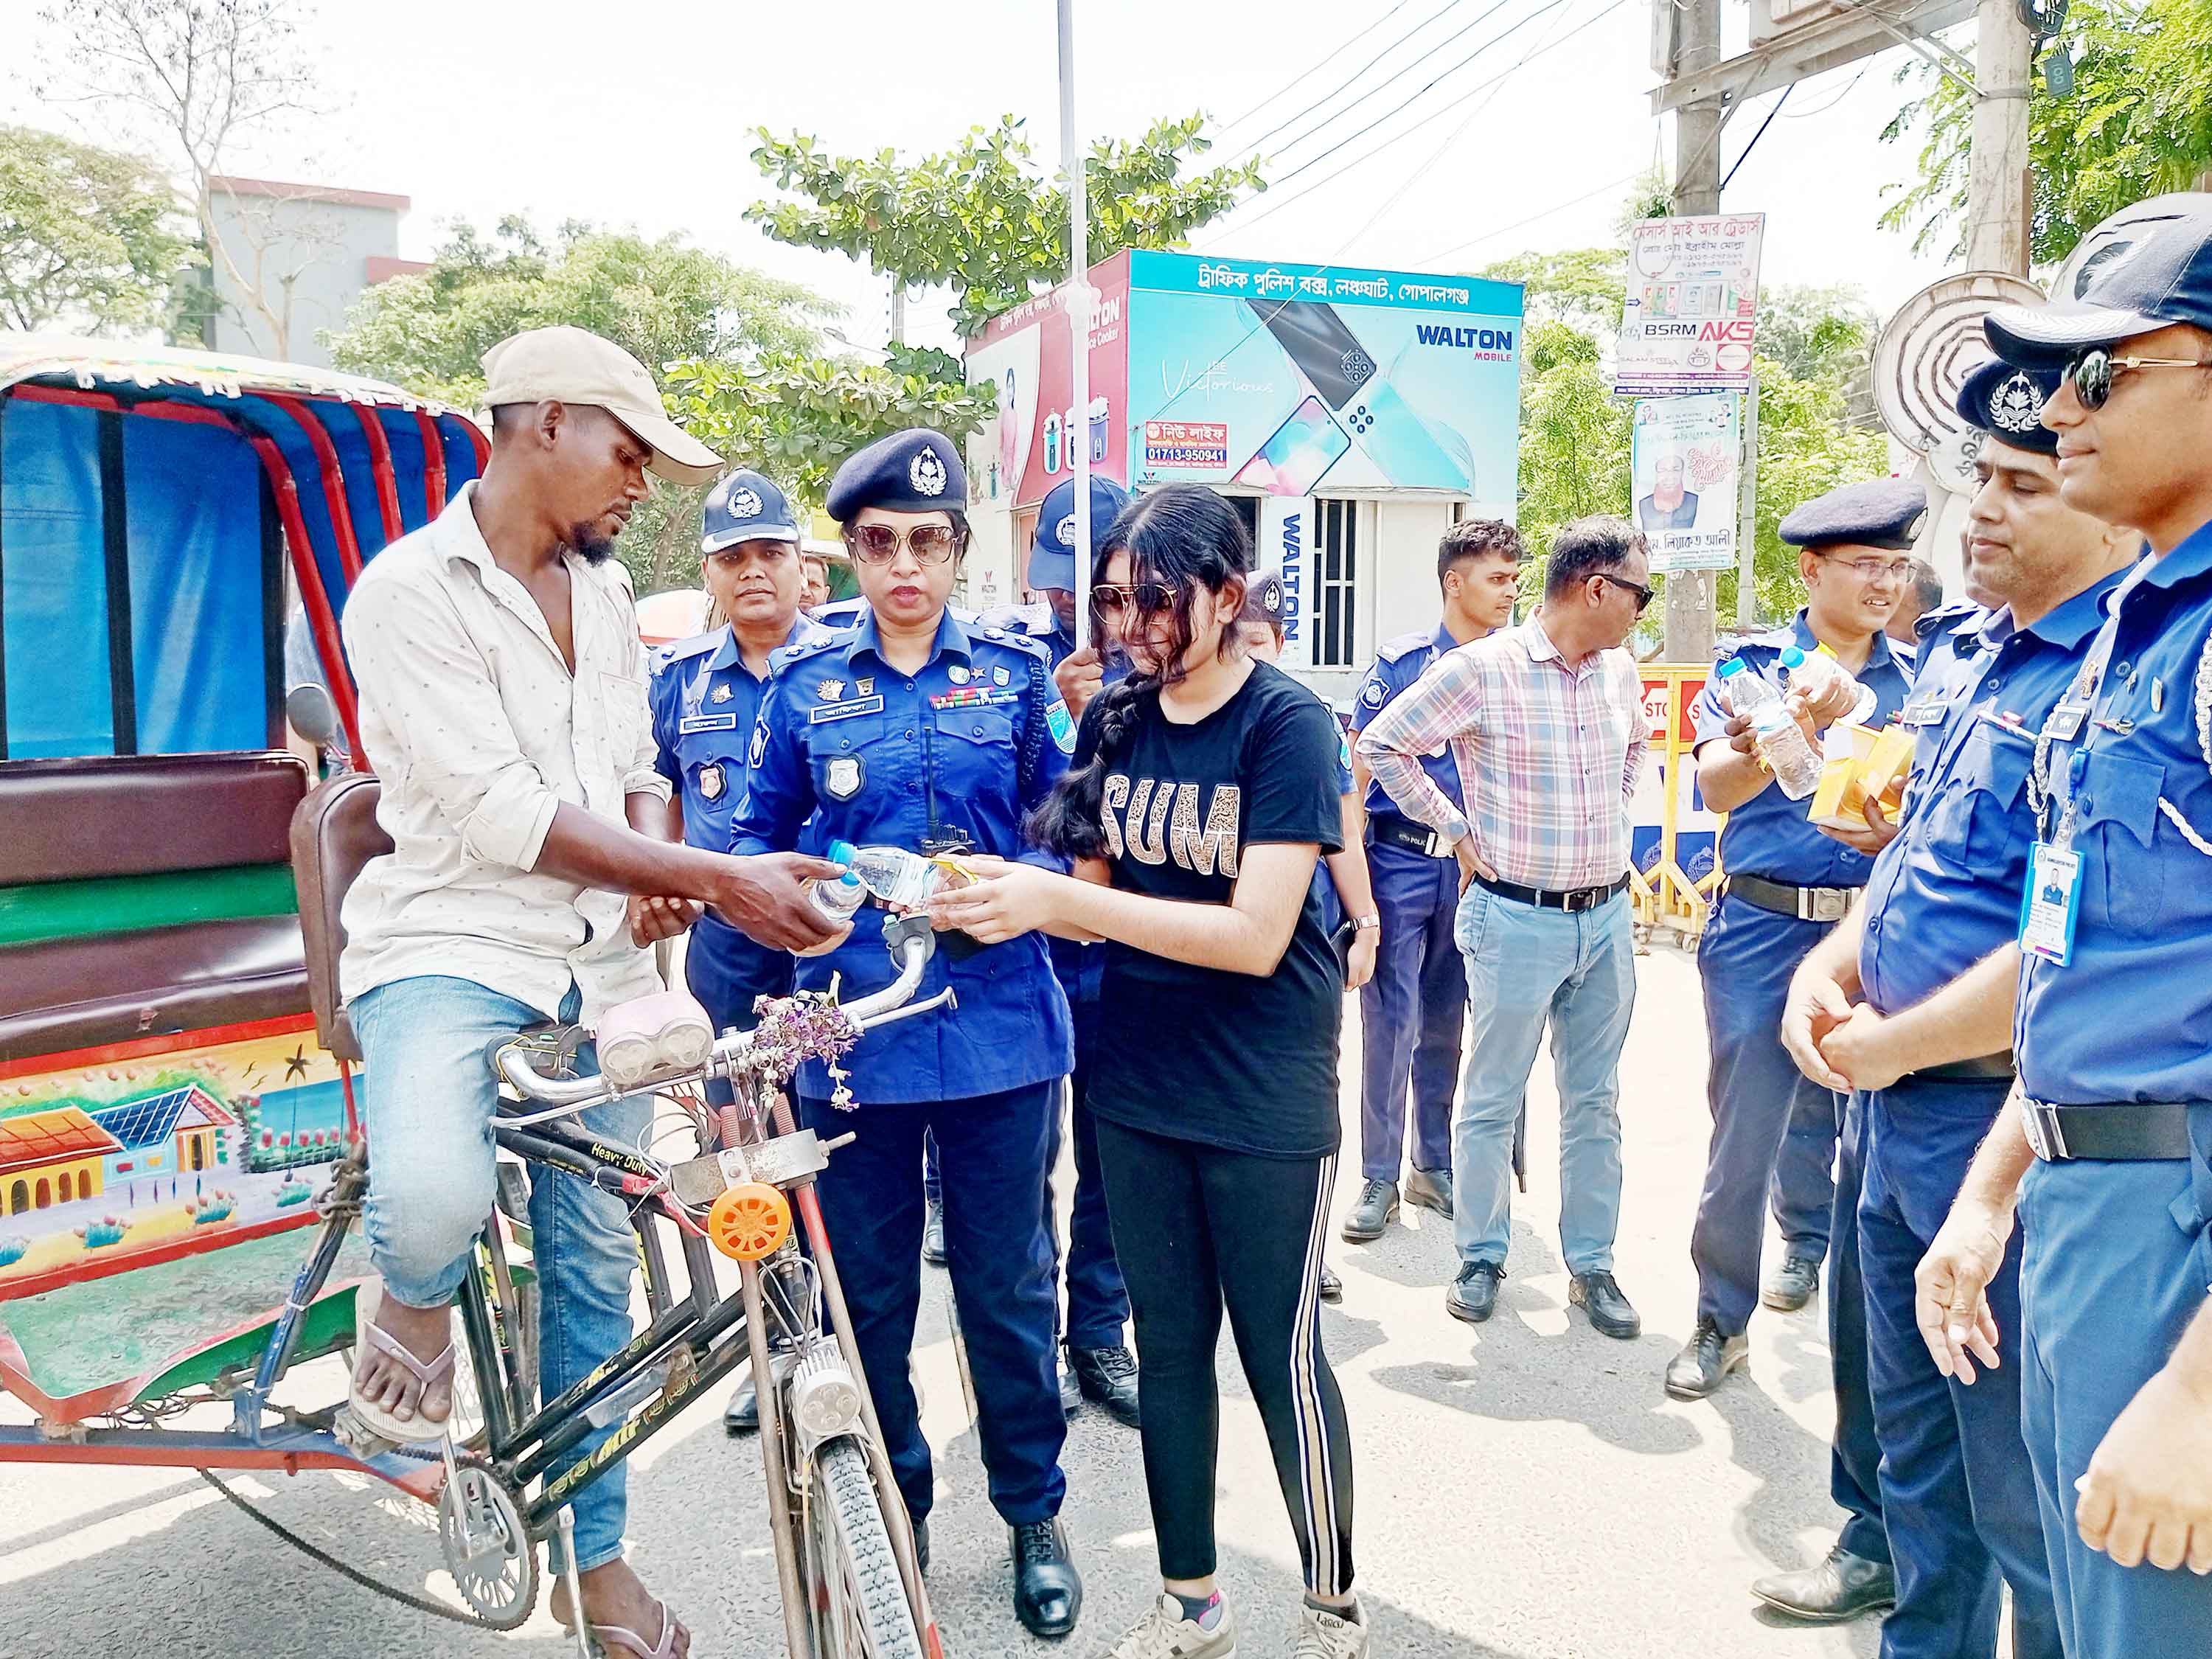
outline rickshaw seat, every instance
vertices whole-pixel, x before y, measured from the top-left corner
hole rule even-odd
[[[341,910],[347,890],[371,859],[392,851],[392,842],[375,818],[381,786],[374,775],[349,771],[337,775],[316,787],[301,801],[290,821],[289,848],[299,896],[299,921],[304,944],[308,996],[322,1043],[334,1056],[358,1063],[362,1057],[340,994],[338,968],[345,941]]]
[[[62,1054],[146,1037],[293,1016],[306,1009],[307,988],[296,918],[291,914],[232,914],[167,887],[159,901],[146,896],[179,872],[211,872],[210,891],[228,876],[285,862],[284,827],[306,788],[306,768],[295,756],[253,752],[39,760],[0,766],[0,880],[19,914],[73,891],[78,906],[55,931],[0,945],[0,1061]],[[149,921],[166,904],[169,920]]]

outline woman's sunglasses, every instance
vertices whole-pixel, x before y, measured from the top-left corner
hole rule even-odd
[[[2085,410],[2095,411],[2109,402],[2118,371],[2164,368],[2212,368],[2212,361],[2117,356],[2106,348],[2093,348],[2076,356],[2065,368],[2063,377],[2070,381]]]
[[[1092,606],[1103,615],[1117,616],[1133,609],[1140,617],[1155,616],[1173,608],[1177,590],[1172,585],[1150,581],[1130,584],[1093,584],[1090,590]]]
[[[942,564],[951,559],[957,546],[957,534],[949,525],[921,525],[905,534],[887,525],[872,523],[852,527],[844,533],[847,545],[860,561],[878,567],[893,562],[902,545],[911,551],[917,562],[923,564]]]

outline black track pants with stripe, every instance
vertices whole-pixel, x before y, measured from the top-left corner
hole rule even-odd
[[[1328,1598],[1347,1594],[1352,1585],[1352,1473],[1343,1401],[1319,1341],[1319,1275],[1335,1157],[1291,1159],[1258,1156],[1144,1133],[1100,1118],[1097,1127],[1114,1241],[1131,1298],[1139,1365],[1142,1448],[1162,1576],[1173,1581],[1202,1578],[1216,1571],[1214,1510],[1219,1416],[1215,1357],[1224,1305],[1247,1381],[1262,1416],[1311,1592]]]

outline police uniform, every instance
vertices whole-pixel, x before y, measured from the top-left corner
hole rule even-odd
[[[2080,860],[2070,881],[2057,862],[2039,872],[2031,902],[2055,889],[2058,915],[2073,915],[2064,963],[2030,952],[2022,972],[2014,1042],[2030,1139],[2039,1156],[2021,1188],[2022,1414],[2065,1650],[2081,1656],[2203,1653],[2212,1638],[2212,1580],[2183,1571],[2121,1567],[2081,1542],[2073,1522],[2077,1484],[2106,1431],[2204,1310],[2212,1271],[2212,523],[2136,567],[2112,596],[2085,661],[2040,727],[2026,769],[2040,839]],[[2078,303],[1993,310],[1984,328],[2002,356],[2027,367],[2057,368],[2079,350],[2180,321],[2212,328],[2212,216],[2202,196],[2182,198],[2194,211],[2172,216],[2172,198],[2142,204],[2125,257],[2113,258]]]
[[[1103,952],[1075,941],[1053,939],[1047,941],[1052,965],[1070,1006],[1073,1042],[1070,1097],[1076,1177],[1063,1269],[1066,1296],[1065,1339],[1080,1384],[1093,1393],[1111,1389],[1117,1414],[1133,1420],[1136,1407],[1133,1384],[1124,1376],[1115,1387],[1089,1369],[1086,1357],[1124,1349],[1124,1331],[1130,1316],[1130,1303],[1114,1249],[1094,1125],[1085,1103],[1085,1089],[1097,1038]],[[1075,590],[1077,549],[1073,479],[1048,491],[1040,508],[1025,577],[1031,592]],[[1077,650],[1077,640],[1046,602],[989,613],[984,623],[1036,641],[1046,652],[1048,667],[1054,668]],[[1089,481],[1093,538],[1101,537],[1130,500],[1126,490],[1095,474]],[[1056,1113],[1047,1171],[1058,1166],[1060,1128]],[[1057,1227],[1049,1177],[1045,1194],[1048,1226]],[[1127,671],[1109,665],[1109,680]]]
[[[823,1063],[810,1060],[795,1079],[804,1121],[826,1135],[856,1132],[817,1182],[889,1454],[910,1512],[923,1517],[932,1504],[932,1468],[908,1369],[919,1299],[923,1133],[932,1131],[944,1154],[949,1261],[972,1373],[993,1504],[1017,1530],[1058,1514],[1066,1490],[1058,1459],[1065,1436],[1054,1351],[1053,1253],[1042,1201],[1053,1123],[1073,1056],[1067,1005],[1037,933],[963,953],[945,935],[917,995],[953,988],[957,1004],[871,1031],[844,1060],[858,1108],[838,1111]],[[959,849],[1050,863],[1024,847],[1020,823],[1064,772],[1074,732],[1038,643],[994,627],[973,629],[943,613],[927,663],[909,674],[886,661],[872,611],[854,629],[779,652],[749,749],[749,787],[732,824],[732,850],[741,854],[794,848],[811,818],[818,837],[933,852]],[[910,430],[878,441],[841,468],[826,505],[843,522],[869,505],[904,511],[963,507],[966,485],[955,445],[938,433]],[[835,976],[848,997],[882,988],[893,974],[872,906],[838,949],[798,963],[799,986],[823,991]]]
[[[1691,1249],[1699,1282],[1698,1313],[1729,1339],[1743,1334],[1759,1294],[1759,1264],[1769,1193],[1790,1254],[1832,1261],[1827,1297],[1839,1425],[1831,1487],[1850,1516],[1840,1541],[1850,1554],[1876,1564],[1888,1560],[1877,1489],[1877,1455],[1865,1384],[1863,1316],[1856,1243],[1856,1136],[1837,1096],[1805,1079],[1779,1041],[1783,1010],[1796,969],[1842,917],[1868,879],[1869,859],[1813,828],[1803,803],[1770,786],[1729,813],[1718,848],[1728,884],[1698,945],[1709,1043],[1708,1100],[1715,1123]],[[1906,547],[1926,501],[1919,485],[1889,479],[1834,490],[1789,514],[1779,530],[1793,545]],[[1856,678],[1875,696],[1872,723],[1881,724],[1902,710],[1912,672],[1911,653],[1877,629]],[[1738,644],[1729,655],[1779,687],[1781,652],[1793,644],[1809,656],[1820,645],[1802,611],[1790,625]],[[1694,702],[1695,747],[1727,740],[1716,674]]]
[[[687,843],[720,853],[728,849],[730,822],[746,781],[746,754],[768,678],[747,667],[732,627],[726,625],[661,648],[653,659],[647,695],[659,770],[678,793]],[[750,1029],[758,996],[787,994],[793,982],[793,957],[755,942],[709,912],[694,925],[684,957],[689,988],[720,1028]],[[796,521],[781,489],[757,472],[741,471],[718,483],[703,506],[702,556],[751,540],[799,541]],[[802,643],[827,631],[800,613],[783,644]],[[709,1085],[726,1100],[726,1084]]]
[[[1451,1119],[1458,1079],[1468,992],[1466,973],[1452,933],[1460,899],[1459,866],[1450,847],[1425,824],[1406,817],[1377,782],[1370,782],[1365,796],[1367,852],[1381,931],[1375,974],[1360,992],[1362,1030],[1361,1152],[1363,1176],[1370,1181],[1398,1182],[1403,1154],[1409,1077],[1413,1100],[1412,1167],[1442,1176],[1448,1189],[1452,1164]],[[1380,647],[1356,697],[1354,731],[1364,729],[1443,654],[1462,644],[1440,623],[1435,629],[1398,635]],[[1422,758],[1429,778],[1456,805],[1464,793],[1455,761],[1447,747]]]
[[[2005,1348],[2001,1366],[1981,1370],[1972,1387],[1942,1376],[1917,1326],[1915,1274],[2012,1085],[2012,1055],[2006,1054],[1933,1067],[1859,1097],[1863,1176],[1858,1226],[1884,1514],[1897,1577],[1897,1607],[1882,1627],[1885,1659],[1944,1659],[1996,1652],[2001,1579],[2013,1589],[2014,1659],[2059,1659],[2061,1648],[2032,1473],[2021,1434],[2017,1234],[1988,1293]],[[1907,709],[1917,751],[1899,833],[1873,866],[1858,964],[1863,999],[1885,1017],[1921,1003],[2013,939],[2035,824],[2025,787],[2039,730],[2078,670],[2120,574],[2098,580],[2032,623],[2015,628],[2007,610],[1936,629]],[[2053,387],[1998,362],[1975,372],[1962,386],[1959,412],[1995,441],[2050,455],[2057,440],[2035,417]]]

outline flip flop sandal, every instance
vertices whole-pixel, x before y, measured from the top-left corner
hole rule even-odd
[[[594,1624],[586,1626],[587,1638],[605,1659],[615,1659],[611,1648],[618,1646],[640,1659],[673,1659],[676,1652],[675,1639],[678,1625],[665,1601],[658,1604],[661,1617],[661,1629],[659,1642],[650,1645],[636,1632],[626,1627],[610,1625]],[[562,1626],[573,1634],[574,1626]]]
[[[440,1439],[447,1432],[451,1414],[434,1419],[418,1412],[404,1419],[362,1397],[359,1381],[360,1365],[372,1350],[406,1369],[425,1387],[442,1380],[450,1386],[456,1363],[456,1352],[451,1340],[436,1358],[424,1362],[373,1322],[381,1303],[381,1286],[368,1284],[356,1291],[356,1341],[358,1352],[354,1375],[349,1380],[348,1410],[371,1432],[398,1444]]]

